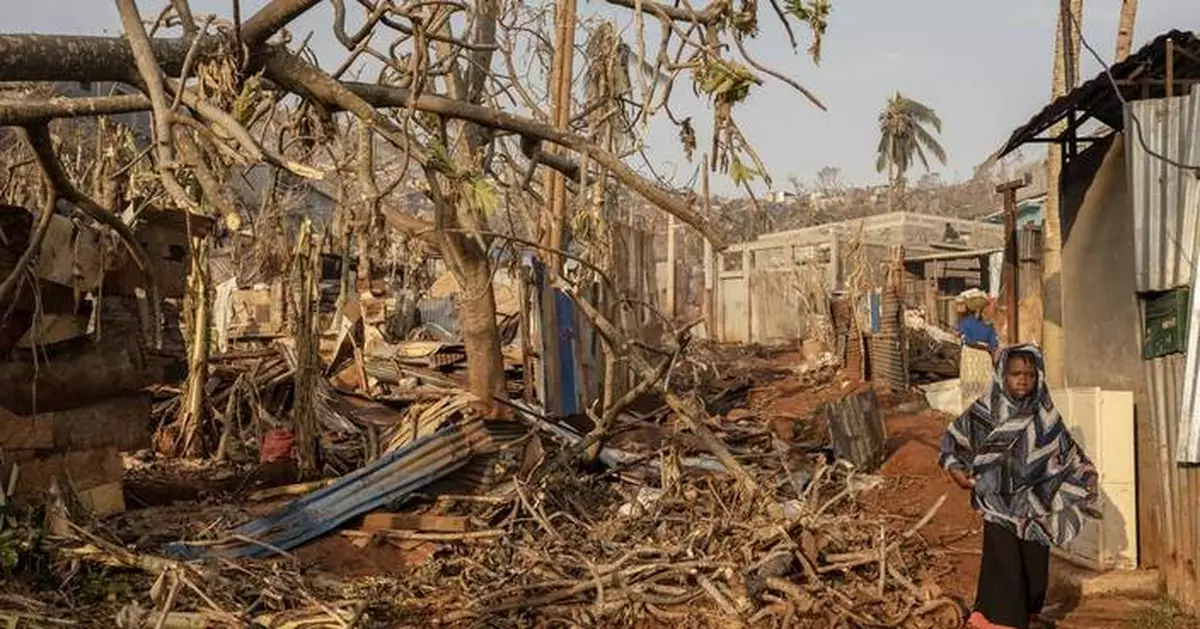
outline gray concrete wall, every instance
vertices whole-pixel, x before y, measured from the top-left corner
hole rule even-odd
[[[1115,141],[1098,143],[1079,156],[1064,175],[1062,216],[1064,239],[1062,258],[1062,279],[1065,345],[1065,377],[1067,386],[1093,386],[1114,390],[1130,390],[1144,395],[1144,380],[1139,330],[1140,317],[1135,290],[1135,258],[1132,209],[1126,174],[1125,147],[1122,136],[1117,136]]]

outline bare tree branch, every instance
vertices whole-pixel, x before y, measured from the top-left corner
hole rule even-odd
[[[672,6],[646,0],[606,0],[611,4],[633,10],[637,10],[655,17],[666,17],[674,21],[691,22],[706,25],[713,24],[723,16],[728,9],[729,4],[724,0],[715,0],[707,7],[699,12],[693,11],[685,7]]]
[[[771,69],[760,63],[750,55],[744,46],[743,39],[741,36],[735,36],[734,40],[739,51],[747,62],[752,67],[773,77],[789,85],[806,97],[813,105],[823,111],[828,111],[826,107],[816,95],[793,79],[781,73]]]
[[[190,7],[187,0],[171,0],[171,5],[179,18],[186,37],[194,37],[198,32],[198,28]]]
[[[558,130],[545,124],[496,110],[425,93],[412,100],[408,90],[403,88],[357,83],[345,83],[347,87],[367,101],[377,106],[405,107],[414,106],[419,110],[473,122],[485,126],[555,143],[582,154],[613,173],[616,178],[655,205],[701,232],[720,251],[726,247],[724,237],[693,209],[691,202],[656,186],[638,174],[616,156],[574,133]]]
[[[241,29],[241,41],[248,46],[254,48],[264,43],[273,35],[295,19],[320,2],[320,0],[272,0],[269,4],[261,9],[242,24]]]
[[[107,116],[144,111],[151,108],[150,100],[141,94],[95,97],[55,97],[47,99],[30,98],[14,99],[0,99],[0,126],[30,126],[61,118],[96,116]]]
[[[116,0],[122,23],[134,54],[137,69],[148,92],[153,110],[155,152],[159,162],[158,172],[164,187],[180,209],[191,210],[196,204],[182,187],[175,176],[176,161],[173,146],[172,115],[166,97],[161,74],[148,36],[138,10],[135,0]],[[189,50],[194,50],[194,46],[189,46]]]

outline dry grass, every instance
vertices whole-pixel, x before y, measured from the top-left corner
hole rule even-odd
[[[1192,612],[1186,609],[1178,603],[1169,599],[1163,599],[1144,608],[1133,615],[1126,624],[1127,629],[1200,629],[1200,619]]]

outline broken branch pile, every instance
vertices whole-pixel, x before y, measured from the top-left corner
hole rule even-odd
[[[750,496],[725,480],[685,473],[673,451],[660,452],[661,487],[615,483],[610,475],[582,477],[570,472],[518,478],[485,495],[442,495],[426,508],[443,516],[377,517],[369,530],[343,532],[366,544],[394,544],[407,549],[430,548],[431,558],[400,580],[381,576],[345,580],[305,569],[296,557],[284,552],[272,560],[186,564],[128,550],[72,525],[75,537],[56,541],[58,558],[87,565],[82,574],[94,574],[98,566],[137,585],[133,601],[108,597],[86,609],[60,599],[53,605],[12,596],[0,599],[0,609],[60,625],[80,613],[114,616],[122,627],[304,626],[308,627],[565,626],[635,627],[658,621],[702,627],[953,627],[962,622],[959,607],[923,578],[923,567],[930,559],[918,533],[943,503],[939,500],[912,526],[898,530],[863,514],[855,497],[875,484],[846,466],[817,463],[811,475],[758,470],[763,487],[776,487],[771,496]],[[139,571],[150,575],[143,582],[132,579]]]
[[[862,514],[853,497],[871,485],[844,465],[819,465],[808,482],[782,471],[759,479],[764,487],[779,487],[774,496],[747,496],[728,482],[685,475],[674,452],[660,452],[662,488],[613,484],[599,478],[583,479],[568,473],[547,476],[535,484],[515,480],[502,503],[465,501],[455,506],[488,530],[505,531],[501,544],[463,545],[427,564],[406,582],[411,599],[449,625],[528,626],[541,622],[569,626],[640,626],[652,618],[660,622],[707,619],[698,626],[773,626],[926,627],[960,621],[958,606],[917,576],[926,557],[916,534],[940,506],[940,500],[914,527],[898,533]]]
[[[461,363],[462,353],[445,344],[418,343],[409,351],[414,357],[375,358],[367,364],[394,374],[396,382],[391,388],[366,375],[376,385],[374,398],[386,402],[391,406],[371,401],[356,382],[348,384],[335,376],[333,385],[323,377],[315,380],[314,412],[320,427],[322,459],[326,472],[340,476],[415,438],[433,432],[441,421],[464,406],[454,374],[436,369]],[[156,449],[162,456],[209,455],[218,460],[239,462],[262,461],[264,437],[275,430],[289,430],[295,383],[295,361],[289,346],[281,342],[268,348],[234,352],[210,357],[205,400],[209,419],[199,423],[177,420],[180,401],[178,390],[162,388],[153,412],[158,424],[155,440]],[[344,371],[352,371],[363,363],[352,362]],[[408,395],[394,391],[403,386]]]

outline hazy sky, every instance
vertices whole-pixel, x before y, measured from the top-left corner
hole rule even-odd
[[[833,11],[819,68],[806,56],[807,30],[797,30],[802,39],[800,51],[793,52],[771,11],[762,11],[762,36],[750,49],[761,61],[789,75],[819,94],[830,110],[823,114],[787,86],[769,78],[735,114],[776,180],[776,187],[787,187],[787,177],[794,175],[809,181],[823,165],[839,167],[847,180],[865,184],[883,179],[874,172],[874,151],[877,140],[877,115],[891,93],[897,90],[936,109],[944,123],[942,140],[951,161],[942,174],[951,179],[969,176],[973,167],[1001,145],[1010,133],[1048,102],[1057,0],[833,0]],[[0,0],[5,32],[119,34],[119,21],[114,4],[101,0]],[[1200,0],[1140,0],[1134,49],[1166,30],[1200,30]],[[1087,0],[1084,19],[1084,35],[1108,62],[1114,48],[1120,0]],[[689,180],[696,166],[685,162],[671,126],[655,125],[646,141],[658,172]],[[309,29],[323,31],[333,15],[326,2],[293,27],[294,33]],[[711,113],[683,100],[680,109],[694,117],[704,151]],[[229,0],[192,0],[194,11],[229,16]],[[338,63],[330,36],[313,41],[324,63]],[[1088,79],[1101,69],[1085,51],[1083,77]],[[243,14],[248,16],[266,0],[242,0]],[[730,192],[728,180],[713,178],[714,192]],[[582,0],[581,12],[594,11],[599,0]],[[139,1],[148,15],[164,3]],[[620,28],[629,28],[629,14],[621,14]]]

